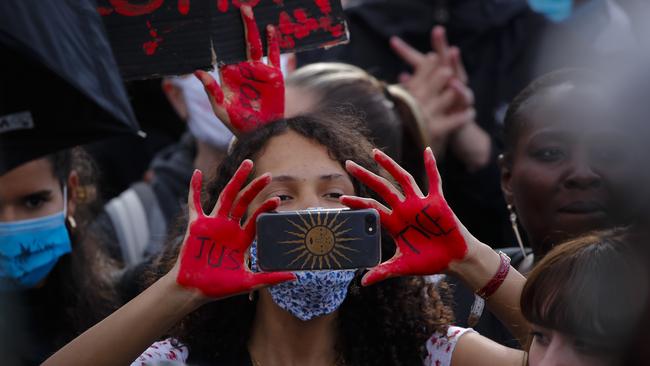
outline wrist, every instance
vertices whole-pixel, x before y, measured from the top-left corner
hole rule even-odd
[[[484,287],[490,280],[498,270],[501,262],[500,255],[487,245],[478,241],[477,239],[471,238],[474,242],[468,244],[468,253],[462,260],[452,261],[448,268],[449,274],[457,277],[462,281],[470,288],[474,290],[478,290]]]
[[[186,309],[188,313],[195,310],[201,306],[209,302],[209,299],[197,289],[184,287],[179,284],[176,279],[176,275],[171,272],[166,274],[159,280],[164,289],[166,294],[180,306]]]

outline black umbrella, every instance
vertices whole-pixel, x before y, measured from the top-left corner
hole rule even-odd
[[[100,17],[96,10],[94,0],[1,0],[0,5],[0,175],[23,163],[62,149],[117,135],[138,133],[139,129],[125,91]]]

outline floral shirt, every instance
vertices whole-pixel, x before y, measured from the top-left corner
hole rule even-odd
[[[423,363],[423,366],[450,366],[454,349],[461,336],[469,332],[473,332],[472,328],[463,328],[450,326],[446,334],[436,332],[426,343],[426,347],[428,354]],[[188,348],[179,344],[171,339],[169,339],[155,343],[150,347],[136,360],[130,366],[175,365],[184,365],[189,356]]]

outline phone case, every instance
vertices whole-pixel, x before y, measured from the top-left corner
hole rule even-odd
[[[257,220],[257,254],[259,267],[264,271],[336,270],[374,267],[381,261],[381,232],[378,212],[373,209],[356,210],[334,209],[320,209],[316,210],[295,211],[261,214]]]

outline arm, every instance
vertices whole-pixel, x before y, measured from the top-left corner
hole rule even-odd
[[[452,356],[452,366],[473,366],[477,365],[488,366],[520,366],[525,365],[526,355],[523,351],[509,348],[495,342],[476,333],[467,333],[459,339]]]
[[[391,234],[396,243],[397,249],[394,257],[369,271],[362,280],[362,285],[369,285],[391,277],[413,275],[429,275],[445,271],[449,271],[458,276],[473,289],[481,289],[496,273],[500,263],[500,256],[490,248],[473,237],[457,218],[443,197],[440,178],[432,151],[428,147],[424,155],[425,166],[429,180],[429,193],[424,195],[411,175],[380,150],[374,150],[374,157],[378,164],[390,174],[400,186],[400,190],[387,180],[352,162],[348,162],[347,167],[349,173],[378,193],[391,208],[385,206],[372,199],[348,196],[341,196],[341,203],[353,208],[373,208],[379,211],[382,226]],[[510,268],[508,275],[500,287],[489,299],[488,305],[523,343],[528,333],[528,326],[519,309],[520,296],[525,279],[515,270]]]
[[[248,292],[253,289],[294,279],[295,275],[288,273],[252,273],[246,265],[245,256],[255,234],[255,224],[258,214],[277,208],[280,199],[275,198],[265,202],[254,212],[243,227],[240,221],[249,205],[261,190],[270,183],[270,174],[265,174],[252,181],[246,188],[240,190],[253,169],[253,162],[245,160],[220,195],[212,214],[206,215],[201,207],[200,197],[202,178],[200,171],[195,171],[191,182],[188,200],[189,222],[180,255],[172,269],[152,286],[114,313],[72,341],[47,360],[44,365],[105,365],[130,364],[152,343],[193,310],[210,301]],[[210,254],[217,245],[217,251],[226,255],[216,263]]]

